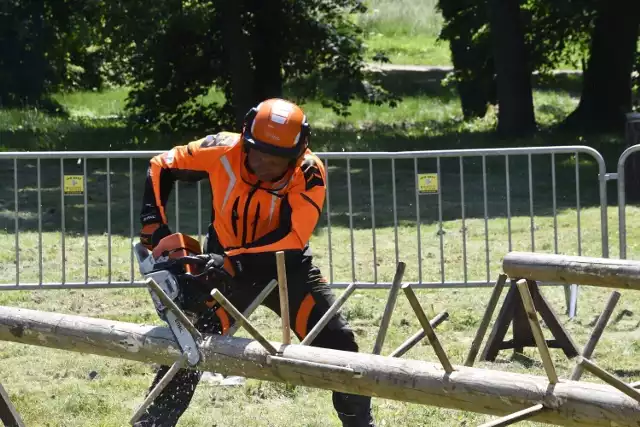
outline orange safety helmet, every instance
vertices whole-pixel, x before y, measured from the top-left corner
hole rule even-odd
[[[310,126],[304,113],[300,107],[293,103],[279,98],[272,98],[262,102],[256,107],[251,108],[245,117],[242,134],[243,144],[246,149],[252,148],[271,155],[288,158],[295,162],[305,153],[310,141]]]

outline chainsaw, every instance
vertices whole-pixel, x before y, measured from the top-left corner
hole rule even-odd
[[[213,305],[213,298],[209,295],[212,289],[211,272],[207,267],[207,258],[202,256],[201,246],[197,240],[181,233],[175,233],[163,238],[151,252],[138,241],[132,246],[139,265],[140,272],[144,279],[156,311],[160,318],[167,323],[181,351],[181,356],[171,367],[167,373],[150,393],[131,419],[132,425],[138,420],[144,411],[185,364],[195,367],[201,362],[203,356],[200,350],[203,340],[203,336],[192,323],[200,310]],[[223,282],[217,285],[224,286]]]
[[[144,278],[156,311],[160,318],[167,323],[183,353],[187,355],[187,363],[193,367],[199,363],[201,356],[198,350],[202,336],[191,323],[201,311],[213,305],[213,298],[209,295],[213,287],[225,287],[224,283],[219,280],[210,280],[212,272],[207,267],[207,258],[203,256],[199,242],[190,236],[180,233],[174,233],[162,239],[151,252],[139,242],[134,245],[134,252],[138,261],[140,272]]]

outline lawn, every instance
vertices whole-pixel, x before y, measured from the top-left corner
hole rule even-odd
[[[451,66],[451,60],[449,47],[447,42],[437,40],[441,29],[443,20],[441,14],[436,9],[437,0],[420,0],[416,1],[402,0],[372,0],[365,2],[368,8],[367,13],[359,17],[357,21],[365,30],[365,41],[369,57],[380,51],[385,51],[392,64],[426,65],[437,66]]]
[[[601,250],[594,163],[586,156],[579,156],[581,239],[578,238],[575,190],[575,156],[559,154],[556,159],[556,241],[550,183],[550,156],[532,156],[532,206],[530,202],[527,156],[510,156],[510,222],[507,218],[506,173],[504,157],[486,158],[487,216],[486,223],[482,157],[464,159],[464,228],[458,159],[441,159],[441,204],[435,195],[419,196],[421,281],[427,282],[458,281],[467,281],[495,280],[500,271],[501,257],[510,250],[530,250],[532,241],[530,212],[533,206],[534,241],[537,251],[565,253],[578,253],[578,242],[584,255],[600,256]],[[137,233],[137,213],[146,160],[135,161],[130,175],[128,161],[110,161],[108,175],[104,158],[87,161],[87,250],[90,261],[85,271],[85,216],[83,196],[65,197],[65,232],[61,233],[60,161],[41,160],[41,219],[38,223],[37,162],[19,162],[20,283],[38,282],[41,252],[45,282],[60,281],[64,270],[65,281],[97,280],[105,280],[110,262],[113,281],[131,281],[130,235]],[[152,365],[9,343],[0,345],[0,379],[28,425],[59,426],[123,426],[141,401],[154,373]],[[352,280],[352,252],[357,281],[391,281],[395,269],[396,255],[390,160],[376,160],[371,175],[368,161],[351,161],[352,207],[349,217],[346,161],[329,162],[332,237],[330,268],[326,208],[312,243],[318,264],[336,283]],[[366,140],[374,149],[436,147],[491,146],[492,117],[469,124],[457,119],[457,100],[423,96],[408,100],[399,110],[385,110],[357,104],[353,117],[339,121],[309,104],[321,125],[318,145],[336,149],[340,144],[355,150]],[[255,426],[339,426],[327,391],[248,380],[245,384],[229,388],[203,381],[180,425]],[[0,304],[159,325],[145,289],[0,291]],[[463,363],[490,294],[489,288],[451,290],[418,289],[419,299],[430,316],[446,309],[451,317],[437,331],[454,365]],[[634,307],[639,303],[637,293],[625,291],[593,359],[629,382],[637,379],[636,346],[627,344],[638,328]],[[406,281],[419,281],[419,271],[413,160],[396,161],[396,206],[399,259],[407,263]],[[125,127],[100,127],[117,119],[86,119],[80,100],[67,97],[65,102],[74,115],[69,119],[40,120],[35,114],[29,132],[20,133],[36,146],[51,132],[57,132],[74,148],[81,150],[84,132],[117,145],[118,132],[129,132]],[[429,426],[479,425],[492,417],[374,398],[374,411],[379,426]],[[577,344],[583,346],[600,311],[610,290],[581,287],[578,315],[570,321],[566,315],[563,288],[542,288]],[[342,310],[355,329],[362,351],[371,352],[387,297],[387,290],[362,290],[353,295]],[[0,269],[4,283],[15,282],[13,165],[5,163],[1,169],[2,189],[0,219]],[[382,354],[388,354],[419,328],[418,322],[401,294]],[[495,363],[478,362],[476,366],[545,375],[536,350],[528,347],[523,358],[512,358],[509,351],[502,352]],[[180,231],[198,235],[196,186],[180,184]],[[549,121],[573,107],[575,99],[562,93],[536,92],[537,111]],[[279,340],[279,319],[262,307],[251,319],[270,339]],[[629,258],[638,255],[640,209],[629,208]],[[613,205],[608,209],[611,257],[617,256],[617,210]],[[111,95],[101,104],[99,95],[92,96],[101,115],[119,114],[118,98]],[[436,362],[432,349],[422,343],[403,357]],[[574,365],[557,350],[552,351],[560,376],[566,378]],[[376,261],[374,265],[370,178],[373,182],[376,231]],[[73,160],[64,161],[64,173],[83,173],[83,164]],[[107,206],[111,206],[112,253],[107,252]],[[419,173],[437,171],[435,160],[418,161]],[[19,113],[4,113],[4,128],[20,124]],[[140,147],[159,147],[162,138],[152,134]],[[178,229],[173,196],[169,208],[174,229]],[[522,146],[549,143],[541,138],[519,142]],[[112,191],[109,201],[104,190],[109,176]],[[209,212],[205,207],[200,228],[204,229]],[[61,256],[62,235],[67,254],[63,264]],[[42,227],[42,251],[39,246],[38,227]],[[99,148],[96,140],[88,140],[89,148]],[[131,211],[129,185],[134,191]],[[353,248],[349,222],[353,223]],[[585,381],[599,381],[588,374]],[[442,209],[442,233],[440,229],[440,205]]]
[[[4,342],[0,349],[0,379],[28,425],[59,426],[123,426],[141,400],[153,373],[153,367],[145,364]],[[205,382],[198,388],[193,402],[180,425],[256,426],[301,426],[340,425],[331,408],[330,392],[302,387],[292,387],[249,380],[244,385],[225,387]],[[149,324],[160,324],[144,289],[0,291],[0,304]],[[430,316],[446,309],[450,317],[437,331],[453,364],[463,364],[490,293],[488,288],[474,289],[417,290],[421,303]],[[638,292],[623,291],[621,300],[594,356],[598,364],[631,382],[639,379],[636,363],[637,347],[630,338],[636,334],[638,325],[634,308],[640,302]],[[476,425],[491,419],[487,416],[374,398],[374,409],[379,425],[411,426]],[[563,288],[544,287],[543,291],[578,345],[584,345],[610,290],[590,287],[581,287],[578,315],[570,321],[566,315]],[[342,310],[355,329],[362,351],[371,352],[387,297],[387,290],[357,290]],[[383,352],[387,355],[420,327],[402,293],[396,307]],[[477,362],[478,367],[545,375],[539,357],[534,348],[527,348],[524,358],[511,358],[511,351],[503,351],[495,362]],[[475,219],[468,221],[469,277],[483,279],[485,275],[484,221]],[[460,220],[443,222],[447,280],[462,279],[460,234]],[[438,281],[440,276],[437,224],[421,224],[424,278]],[[488,274],[494,281],[500,271],[500,259],[508,250],[505,218],[493,218],[488,221],[491,262]],[[391,281],[395,266],[392,226],[376,229],[379,280]],[[349,280],[350,270],[349,229],[337,226],[332,232],[335,279]],[[44,281],[60,280],[60,233],[44,232]],[[355,233],[357,276],[362,281],[372,276],[371,230],[357,229]],[[598,256],[600,252],[598,221],[599,209],[582,209],[583,254]],[[407,263],[406,280],[416,280],[416,227],[406,225],[400,228],[401,260]],[[69,235],[67,239],[66,280],[83,280],[83,237]],[[37,280],[37,233],[25,232],[21,234],[23,280]],[[576,250],[575,209],[563,209],[558,216],[560,252],[572,252]],[[117,235],[113,238],[114,280],[129,280],[129,237]],[[106,275],[106,236],[90,235],[90,280]],[[554,252],[552,217],[535,216],[537,245],[543,252]],[[530,250],[529,217],[519,216],[512,219],[513,250]],[[252,318],[256,326],[270,339],[279,340],[279,320],[268,310],[260,308]],[[319,264],[328,275],[326,229],[322,229],[312,240]],[[434,362],[438,359],[428,345],[420,344],[403,357]],[[573,365],[559,350],[551,350],[560,376],[567,379]],[[633,219],[640,218],[640,211],[633,209],[629,211],[630,239],[637,241],[640,230]],[[10,258],[1,259],[3,277],[10,278],[14,269]],[[6,255],[12,251],[13,235],[6,234],[0,252]],[[615,230],[616,208],[609,208],[610,228]],[[600,381],[585,373],[584,381]],[[616,232],[611,231],[610,236],[615,243]],[[249,336],[242,330],[238,336]]]
[[[392,64],[399,65],[452,66],[451,53],[447,41],[438,39],[443,23],[442,15],[436,7],[438,0],[366,0],[368,11],[356,20],[364,28],[367,57],[372,58],[377,52],[384,51]],[[580,64],[574,59],[561,62],[557,68],[568,70],[579,70]]]

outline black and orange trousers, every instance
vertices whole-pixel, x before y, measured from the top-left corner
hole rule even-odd
[[[335,301],[335,297],[330,286],[317,267],[310,262],[304,262],[291,271],[287,266],[287,276],[291,329],[301,341]],[[135,425],[137,427],[164,427],[175,426],[189,404],[202,375],[200,371],[183,369],[178,373]],[[371,397],[334,392],[331,401],[344,427],[369,427],[374,426],[371,410]],[[355,352],[359,350],[353,332],[342,315],[338,312],[312,342],[312,346]],[[224,333],[235,320],[221,308],[215,306],[203,311],[195,325],[202,333]],[[237,309],[243,312],[268,283],[236,283],[226,296]],[[279,291],[275,287],[262,304],[280,316]],[[157,373],[149,390],[153,388],[168,370],[169,366],[162,366]]]

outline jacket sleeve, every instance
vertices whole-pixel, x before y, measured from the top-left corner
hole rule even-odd
[[[208,166],[211,161],[211,150],[216,150],[215,136],[209,136],[181,146],[177,146],[168,151],[155,156],[151,159],[147,172],[143,197],[143,204],[140,215],[140,220],[143,225],[158,223],[167,223],[165,208],[168,198],[173,188],[175,181],[184,181],[195,182],[208,177]]]
[[[301,166],[303,173],[296,179],[292,188],[283,199],[280,210],[280,219],[278,228],[244,247],[228,250],[226,255],[233,256],[245,254],[254,254],[289,250],[300,251],[305,249],[319,220],[323,207],[326,193],[325,178],[325,172],[321,162],[314,156],[307,156]]]

